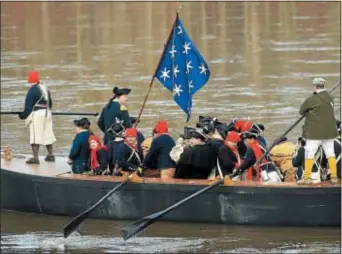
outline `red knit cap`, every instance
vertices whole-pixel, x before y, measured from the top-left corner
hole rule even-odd
[[[95,135],[90,135],[89,139],[88,140],[89,144],[91,141],[96,141],[97,143],[101,145],[101,140],[99,136]]]
[[[125,137],[132,136],[137,137],[137,129],[133,128],[127,128],[125,132]]]
[[[28,83],[31,84],[36,84],[40,81],[39,74],[39,73],[35,71],[31,71],[30,73],[29,71],[28,79]]]
[[[230,133],[229,131],[226,137],[226,141],[230,141],[233,142],[238,143],[241,139],[238,133],[239,132],[234,131],[230,131]]]
[[[168,123],[165,121],[159,121],[156,126],[155,129],[156,134],[159,134],[168,133]]]

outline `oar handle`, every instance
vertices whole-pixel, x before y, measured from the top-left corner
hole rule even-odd
[[[52,112],[52,115],[64,115],[68,116],[68,115],[72,116],[70,115],[79,116],[97,116],[100,114],[96,112],[97,113],[88,113],[72,112]],[[19,111],[9,111],[7,112],[0,112],[0,114],[5,115],[16,115],[22,113]]]

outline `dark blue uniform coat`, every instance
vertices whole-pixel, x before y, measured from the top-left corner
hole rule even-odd
[[[119,147],[117,155],[118,166],[124,171],[136,171],[141,165],[142,158],[142,154],[140,150],[135,150],[135,154],[132,155],[133,149],[129,147],[126,143],[124,143]]]
[[[169,156],[170,152],[175,145],[175,143],[173,139],[168,135],[164,134],[157,137],[152,140],[151,146],[144,160],[144,167],[146,167],[150,169],[158,169],[163,170],[161,169],[175,168],[176,166],[175,162]]]
[[[111,100],[104,108],[97,123],[99,128],[104,132],[104,144],[108,144],[114,137],[110,129],[110,128],[114,122],[115,124],[115,118],[116,118],[123,121],[123,124],[125,128],[131,128],[132,124],[130,118],[129,113],[126,107],[120,104],[121,103],[117,100]]]
[[[44,109],[43,107],[34,107],[38,101],[39,104],[47,104],[47,102],[43,97],[42,99],[42,94],[41,90],[38,85],[32,85],[29,89],[27,95],[26,95],[24,111],[18,115],[20,119],[25,119],[29,116],[31,112],[35,110]],[[48,91],[49,103],[49,105],[48,105],[51,110],[52,107],[52,101],[50,91]]]
[[[118,152],[121,145],[123,145],[124,141],[113,141],[113,140],[109,142],[108,147],[108,162],[111,175],[112,174],[116,164],[117,164]]]
[[[84,172],[89,170],[88,165],[87,166],[90,155],[90,152],[88,140],[90,135],[89,131],[82,131],[76,135],[73,141],[73,142],[69,156],[70,159],[73,160],[72,167],[72,172],[76,174],[80,174]]]

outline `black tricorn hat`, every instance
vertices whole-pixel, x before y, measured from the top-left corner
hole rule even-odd
[[[75,125],[75,126],[80,127],[87,129],[89,128],[91,124],[89,120],[87,119],[89,118],[82,118],[78,120],[75,120],[73,121]]]
[[[191,133],[191,137],[197,139],[201,139],[203,141],[207,140],[206,139],[206,137],[202,129],[201,128],[197,128]]]
[[[133,124],[137,122],[137,119],[136,117],[130,117],[131,124]],[[139,123],[140,121],[141,120],[138,121]]]
[[[256,127],[262,131],[266,130],[265,129],[264,125],[262,124],[255,124],[255,128]]]
[[[249,131],[244,132],[240,134],[240,136],[243,140],[244,139],[256,138],[255,139],[260,135],[259,129],[258,131],[255,127],[251,127],[253,128]]]
[[[119,89],[121,88],[115,87],[113,88],[113,92],[116,96],[127,95],[131,92],[131,89],[125,88]]]

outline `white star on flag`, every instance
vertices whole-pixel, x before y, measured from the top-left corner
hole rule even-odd
[[[171,58],[174,58],[174,56],[177,51],[175,49],[175,45],[173,45],[171,51],[168,52],[171,54]]]
[[[186,73],[188,74],[189,73],[191,68],[194,68],[191,66],[191,62],[193,61],[188,61],[190,62],[186,62],[186,66],[187,70]]]
[[[207,70],[204,64],[202,62],[201,66],[199,66],[200,71],[201,69],[200,74],[204,73],[205,76],[207,71]]]
[[[167,71],[166,66],[162,72],[161,70],[162,73],[161,78],[163,78],[165,82],[166,78],[170,78],[169,74],[170,72],[170,70],[168,70]]]
[[[192,87],[193,89],[194,85],[192,84],[193,82],[191,79],[188,83],[188,84],[190,91]]]
[[[179,24],[178,28],[179,30],[177,34],[182,34],[183,33],[182,28]]]
[[[177,75],[179,71],[180,72],[178,69],[178,65],[176,65],[173,70],[174,75],[177,79]]]
[[[181,89],[181,85],[178,85],[178,87],[176,83],[175,86],[173,90],[173,95],[181,96],[180,95],[180,93],[184,91]]]
[[[188,54],[188,50],[192,49],[190,47],[191,42],[190,44],[190,42],[186,43],[186,41],[183,46],[184,50],[184,51],[181,52],[184,53],[187,55]]]

